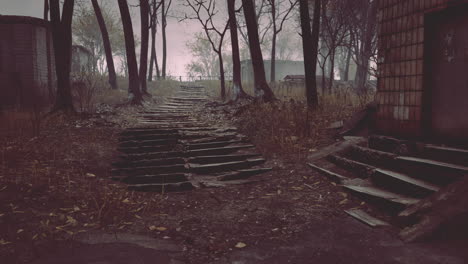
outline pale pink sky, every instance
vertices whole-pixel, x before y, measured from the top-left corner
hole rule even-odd
[[[168,58],[167,63],[168,71],[168,75],[186,75],[185,68],[185,64],[189,63],[191,59],[191,54],[187,52],[185,44],[193,35],[195,31],[200,31],[200,25],[194,21],[186,22],[179,22],[174,18],[170,18],[168,21],[167,31],[168,45]],[[0,14],[5,15],[16,15],[37,17],[42,18],[43,14],[43,0],[0,0]],[[135,34],[139,35],[140,29],[139,12],[137,8],[132,8],[132,20]],[[170,9],[177,14],[181,15],[184,7],[179,4],[182,1],[174,0]],[[158,58],[161,62],[162,51],[160,41],[158,44]],[[116,0],[103,0],[114,4],[117,11],[118,11]],[[129,1],[129,4],[136,4],[136,1]]]

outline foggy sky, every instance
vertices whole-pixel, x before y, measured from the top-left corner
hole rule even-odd
[[[200,31],[200,25],[194,21],[190,22],[179,22],[174,18],[170,18],[168,21],[167,31],[168,45],[168,59],[167,61],[168,75],[185,76],[185,64],[188,64],[192,59],[190,54],[186,49],[185,43],[192,37],[195,32]],[[5,15],[17,15],[43,18],[43,0],[0,0],[0,14]],[[140,35],[140,25],[139,10],[136,8],[131,8],[132,16],[132,21],[135,35]],[[158,60],[161,66],[162,58],[161,37],[159,36],[159,40],[157,46]],[[176,12],[182,8],[178,0],[174,0],[170,9]],[[117,1],[115,0],[105,0],[103,1],[114,2],[115,8],[118,12]],[[128,4],[133,4],[131,0]]]

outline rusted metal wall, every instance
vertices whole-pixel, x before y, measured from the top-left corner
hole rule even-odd
[[[383,134],[411,137],[418,137],[430,135],[433,131],[430,123],[432,119],[431,100],[432,96],[429,76],[433,70],[428,68],[430,56],[427,49],[428,41],[434,41],[426,39],[432,28],[429,20],[433,15],[448,9],[461,7],[467,5],[467,0],[380,0],[379,15],[379,58],[378,67],[379,71],[378,86],[378,92],[376,96],[376,100],[379,106],[377,115],[376,126],[379,132]]]

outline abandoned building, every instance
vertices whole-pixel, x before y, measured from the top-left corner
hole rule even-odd
[[[376,126],[378,132],[382,134],[406,137],[466,141],[468,137],[468,119],[466,115],[468,111],[468,76],[466,72],[468,63],[468,0],[384,0],[380,2],[379,19],[379,65],[378,92],[376,96],[378,107]]]
[[[286,75],[304,75],[304,62],[302,61],[278,60],[276,60],[275,69],[275,75],[276,81],[283,80]],[[246,82],[253,82],[254,80],[253,68],[251,60],[242,60],[241,63],[241,72],[242,80]],[[264,60],[265,74],[267,80],[270,81],[270,76],[271,60]]]
[[[0,51],[0,104],[8,106],[18,105],[27,106],[38,103],[43,103],[48,101],[54,88],[54,66],[52,41],[48,22],[41,19],[21,16],[0,16]]]
[[[73,45],[72,48],[72,63],[71,70],[72,74],[78,74],[84,72],[91,72],[93,68],[93,57],[94,57],[90,51],[86,48],[80,45]]]

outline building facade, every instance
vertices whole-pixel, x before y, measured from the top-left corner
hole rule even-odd
[[[378,106],[376,125],[378,132],[397,136],[434,138],[461,141],[467,141],[468,135],[468,0],[380,0],[379,19],[379,66],[378,91],[376,95]]]
[[[52,40],[51,36],[49,23],[41,19],[19,16],[0,16],[0,104],[8,106],[29,106],[48,103],[55,89],[55,81]]]

